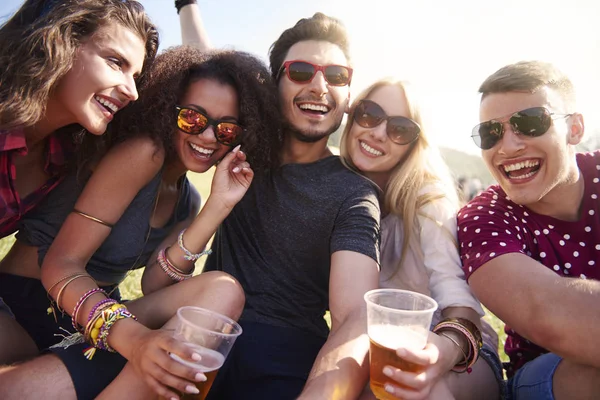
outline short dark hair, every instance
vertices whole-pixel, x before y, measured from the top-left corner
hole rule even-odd
[[[317,11],[312,17],[299,20],[292,28],[285,30],[277,40],[270,46],[269,55],[270,67],[273,78],[276,78],[287,54],[290,48],[295,44],[301,41],[315,40],[320,41],[327,41],[336,45],[342,50],[349,64],[350,64],[350,55],[348,35],[345,27],[341,21],[335,18],[331,17]]]
[[[248,53],[229,50],[221,50],[205,52],[193,47],[177,46],[168,49],[157,56],[151,67],[139,83],[139,99],[118,113],[110,126],[106,136],[109,141],[109,146],[137,135],[151,136],[158,145],[165,149],[167,160],[176,156],[172,141],[173,133],[176,129],[176,106],[187,92],[191,83],[203,79],[214,80],[223,84],[231,85],[237,93],[240,111],[239,122],[246,130],[241,144],[253,169],[258,170],[275,167],[279,164],[279,152],[282,145],[282,132],[277,89],[264,63],[256,57]]]
[[[535,93],[544,87],[547,87],[556,91],[561,97],[568,108],[575,105],[575,90],[573,85],[569,78],[561,71],[553,65],[549,63],[540,61],[521,61],[501,68],[486,79],[480,86],[479,91],[482,95],[482,100],[489,94],[495,93],[518,92],[522,92]]]

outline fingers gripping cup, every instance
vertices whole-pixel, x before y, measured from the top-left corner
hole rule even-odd
[[[183,394],[180,399],[204,400],[208,393],[219,369],[223,364],[236,339],[242,332],[240,325],[233,320],[223,315],[203,308],[187,306],[179,308],[177,312],[177,325],[175,331],[175,338],[185,343],[202,357],[199,361],[185,360],[174,354],[170,354],[172,358],[184,364],[203,372],[208,380],[195,384],[200,393],[195,395]]]
[[[370,388],[378,400],[397,399],[385,391],[384,387],[386,383],[399,384],[383,374],[383,369],[387,364],[405,371],[418,372],[421,367],[397,356],[396,349],[400,347],[414,349],[421,349],[425,347],[433,315],[438,306],[434,300],[427,296],[414,292],[395,289],[378,289],[367,292],[364,297],[367,305],[367,319],[368,333],[370,340]]]

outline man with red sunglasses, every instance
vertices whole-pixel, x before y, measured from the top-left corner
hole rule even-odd
[[[597,342],[600,335],[600,216],[600,151],[584,154],[574,151],[584,134],[583,116],[576,112],[574,88],[569,79],[550,64],[533,61],[506,66],[490,76],[481,86],[480,124],[473,130],[473,138],[482,150],[482,155],[488,168],[499,184],[492,186],[468,203],[458,214],[458,234],[464,271],[474,292],[489,309],[506,323],[505,351],[510,358],[507,368],[509,396],[515,399],[591,399],[600,396],[600,347]]]
[[[297,399],[357,399],[367,382],[369,341],[366,332],[363,294],[378,287],[379,237],[379,206],[375,187],[362,177],[346,169],[327,147],[328,136],[337,130],[348,107],[352,74],[346,31],[339,21],[318,13],[301,21],[283,33],[269,51],[271,72],[279,87],[280,103],[285,120],[280,167],[263,173],[257,173],[247,194],[218,229],[205,270],[225,270],[239,280],[246,293],[246,306],[240,322],[244,331],[218,374],[208,399]],[[198,8],[193,0],[178,0],[184,42],[193,43],[205,48],[209,47],[202,25]],[[331,332],[322,316],[329,308],[331,315]]]

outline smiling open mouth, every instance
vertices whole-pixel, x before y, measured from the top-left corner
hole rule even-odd
[[[94,99],[103,106],[106,110],[112,114],[115,114],[119,109],[119,107],[115,104],[111,102],[104,98],[95,95]]]
[[[507,178],[516,180],[520,180],[529,178],[535,175],[539,170],[541,165],[539,160],[529,160],[521,162],[512,164],[506,164],[501,167]]]
[[[330,110],[331,109],[327,106],[323,104],[322,104],[303,103],[298,105],[298,106],[302,111],[310,114],[319,115],[323,115],[327,114]]]
[[[196,155],[205,158],[209,158],[215,151],[214,149],[210,149],[197,145],[193,143],[189,143],[190,147]]]
[[[383,154],[382,152],[371,147],[364,142],[360,141],[359,142],[362,149],[363,149],[370,154],[374,155],[375,156],[382,156]]]

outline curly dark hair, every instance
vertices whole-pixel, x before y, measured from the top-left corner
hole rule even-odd
[[[176,157],[173,141],[173,134],[176,129],[176,106],[185,94],[190,84],[201,79],[209,79],[233,86],[239,97],[239,123],[246,129],[242,141],[242,147],[253,169],[258,170],[279,166],[279,154],[282,144],[282,131],[277,89],[264,63],[251,54],[239,51],[223,50],[204,52],[194,47],[177,46],[168,49],[157,56],[150,70],[140,81],[138,87],[139,99],[116,115],[109,129],[107,138],[111,141],[109,145],[137,135],[148,135],[165,148],[167,160]]]
[[[336,18],[330,17],[317,11],[312,17],[300,19],[294,26],[284,31],[281,35],[270,47],[269,54],[270,66],[272,77],[276,78],[287,54],[290,48],[295,44],[301,41],[314,40],[330,42],[338,46],[343,52],[349,64],[351,61],[349,45],[349,41],[346,29],[342,22]]]
[[[43,117],[50,95],[60,81],[73,66],[77,50],[85,40],[95,33],[98,29],[112,23],[117,23],[133,31],[144,41],[146,50],[144,68],[148,66],[156,54],[158,47],[158,32],[139,2],[132,0],[26,0],[19,10],[4,24],[0,27],[0,64],[3,68],[0,72],[0,129],[10,129],[21,126],[32,126]]]

